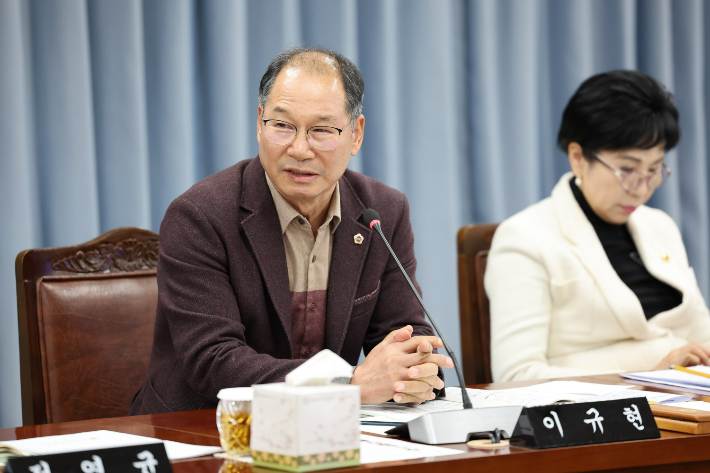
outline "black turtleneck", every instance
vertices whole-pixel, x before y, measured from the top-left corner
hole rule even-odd
[[[625,224],[619,225],[607,223],[594,213],[581,191],[574,183],[574,178],[571,178],[570,185],[573,193],[579,205],[594,228],[612,266],[620,278],[634,293],[638,297],[647,319],[678,306],[682,303],[682,294],[674,288],[652,276],[645,267],[640,257],[635,244]]]

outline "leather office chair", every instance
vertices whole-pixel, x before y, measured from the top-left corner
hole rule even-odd
[[[17,255],[16,262],[23,424],[28,425],[128,415],[132,398],[146,378],[152,344],[157,297],[156,271],[158,256],[158,234],[137,228],[120,228],[108,232],[91,241],[77,246],[26,250]]]
[[[481,225],[471,224],[463,227],[458,231],[457,239],[461,341],[464,378],[466,384],[483,384],[492,382],[492,377],[490,363],[490,317],[489,302],[485,291],[483,282],[488,254],[493,236],[498,224]]]

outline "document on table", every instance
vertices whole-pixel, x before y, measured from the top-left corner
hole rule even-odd
[[[468,394],[474,407],[488,407],[506,405],[521,405],[525,406],[548,405],[557,402],[581,402],[599,400],[608,400],[638,397],[645,397],[649,402],[664,403],[685,401],[691,397],[680,395],[630,389],[634,386],[598,385],[591,383],[572,382],[575,385],[557,385],[577,392],[554,391],[555,383],[572,383],[570,382],[557,382],[553,382],[520,388],[516,388],[501,390],[482,390],[467,388]],[[461,393],[459,387],[446,387],[446,401],[461,402]],[[594,387],[584,387],[577,385],[594,384]]]
[[[427,445],[386,438],[365,435],[361,435],[360,460],[362,464],[405,460],[438,456],[453,455],[465,453],[461,450]]]
[[[532,386],[499,390],[483,390],[467,388],[473,407],[478,408],[517,405],[528,406],[547,405],[559,402],[580,402],[600,400],[608,400],[644,397],[650,402],[665,404],[675,402],[683,402],[692,398],[688,396],[631,389],[633,385],[609,385],[564,381],[553,381]],[[427,413],[456,410],[462,408],[461,392],[459,387],[447,387],[445,398],[424,403],[417,406],[389,402],[377,405],[362,405],[361,413],[385,419],[383,421],[408,422]],[[379,426],[361,426],[361,430],[379,434],[381,429]]]
[[[612,385],[572,381],[552,381],[520,388],[529,391],[556,394],[564,393],[567,394],[574,394],[600,396],[607,395],[622,390],[628,389],[632,387],[631,385]]]
[[[710,403],[702,401],[689,401],[685,402],[679,402],[669,403],[665,405],[683,408],[704,411],[710,412]]]
[[[654,402],[660,404],[668,404],[676,402],[683,402],[692,399],[692,396],[664,393],[631,389],[627,391],[619,391],[600,397],[600,400],[624,399],[636,397],[645,397],[650,402]]]
[[[589,396],[576,394],[554,393],[545,392],[529,391],[523,388],[516,388],[500,390],[483,390],[467,388],[467,392],[474,407],[486,407],[516,405],[527,406],[552,404],[556,402],[568,402],[575,401]],[[462,398],[460,388],[456,387],[447,387],[445,401],[458,403],[462,403]]]
[[[656,383],[701,390],[710,391],[710,378],[705,377],[673,369],[663,370],[620,374],[625,378],[641,381]],[[688,367],[692,370],[710,374],[710,367],[702,366],[698,366]]]
[[[82,433],[50,436],[2,442],[1,445],[8,445],[28,455],[42,455],[111,448],[156,443],[164,443],[168,459],[175,460],[208,455],[221,451],[220,447],[194,445],[111,431],[102,430]]]
[[[405,404],[398,404],[390,402],[384,403],[377,405],[361,405],[361,413],[367,414],[373,416],[383,417],[396,422],[407,422],[428,413],[456,410],[462,409],[462,405],[441,400],[433,400],[416,406]],[[366,418],[363,420],[370,420]]]

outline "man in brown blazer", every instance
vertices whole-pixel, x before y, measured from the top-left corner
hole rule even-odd
[[[349,383],[360,385],[362,403],[372,404],[387,401],[417,403],[434,398],[434,390],[444,388],[439,368],[452,366],[451,359],[435,351],[443,346],[425,320],[424,313],[381,240],[359,219],[366,208],[378,210],[384,232],[414,283],[416,266],[407,198],[403,194],[361,174],[346,170],[350,157],[358,153],[364,134],[364,117],[361,113],[364,85],[359,70],[351,61],[332,51],[300,47],[282,52],[270,64],[260,84],[257,134],[259,157],[238,163],[203,180],[175,200],[168,209],[161,226],[158,274],[159,298],[148,378],[135,398],[130,413],[141,414],[200,409],[216,406],[218,391],[223,388],[277,382],[321,349],[328,348],[355,366],[362,348],[367,356],[355,370]]]

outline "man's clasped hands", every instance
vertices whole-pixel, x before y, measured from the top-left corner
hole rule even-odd
[[[453,368],[453,362],[450,357],[432,352],[434,348],[443,348],[444,346],[440,338],[433,336],[413,336],[413,327],[408,325],[389,334],[369,353],[362,364],[355,369],[351,383],[361,387],[361,404],[378,404],[391,399],[398,403],[420,404],[435,397],[433,390],[444,388],[444,382],[438,375],[439,368]]]

